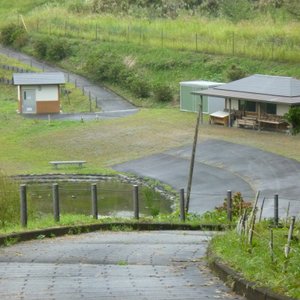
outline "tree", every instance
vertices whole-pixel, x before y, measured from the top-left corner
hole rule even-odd
[[[298,106],[294,106],[296,107],[290,107],[289,112],[284,115],[284,119],[291,125],[291,133],[294,135],[298,134],[300,131],[300,107]]]

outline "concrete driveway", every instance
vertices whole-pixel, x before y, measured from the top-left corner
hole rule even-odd
[[[225,197],[228,189],[234,192],[241,192],[245,199],[253,199],[257,190],[260,190],[260,203],[265,196],[265,204],[263,212],[263,216],[268,217],[272,217],[274,208],[273,203],[274,194],[279,194],[280,215],[284,218],[289,201],[290,203],[290,213],[294,215],[298,215],[300,211],[300,187],[298,180],[300,177],[300,163],[290,159],[254,148],[218,140],[211,139],[198,144],[196,156],[190,207],[190,211],[200,213],[213,209],[216,205],[220,205]],[[189,170],[189,164],[192,148],[190,147],[182,147],[159,154],[128,162],[114,167],[117,171],[127,172],[160,180],[170,185],[176,189],[185,188],[186,190]]]
[[[64,299],[124,299],[128,300],[135,299],[173,299],[245,299],[231,293],[229,289],[220,281],[210,273],[205,264],[205,250],[212,233],[196,231],[191,232],[175,231],[158,231],[154,232],[97,232],[81,235],[41,240],[35,240],[0,249],[0,299],[18,299]]]

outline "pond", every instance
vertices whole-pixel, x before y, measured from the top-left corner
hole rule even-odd
[[[98,181],[97,183],[98,205],[98,211],[99,215],[108,216],[129,217],[133,216],[133,187],[131,184],[115,181]],[[91,182],[59,182],[60,213],[63,214],[69,213],[74,214],[82,214],[91,215]],[[160,193],[149,188],[140,186],[139,191],[140,215],[150,216],[154,216],[160,213],[171,213],[172,209],[173,201],[165,197]],[[33,211],[44,214],[53,212],[52,201],[52,183],[48,182],[46,183],[28,183],[27,186],[29,202]]]

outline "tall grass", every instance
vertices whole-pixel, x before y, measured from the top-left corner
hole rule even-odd
[[[0,227],[4,227],[8,225],[15,224],[19,219],[19,202],[18,189],[17,184],[13,181],[7,176],[6,176],[2,170],[0,170],[0,208],[1,206],[0,213]]]
[[[109,15],[80,15],[72,14],[62,7],[47,7],[33,11],[24,18],[29,31],[52,35],[89,40],[128,42],[153,47],[179,49],[205,52],[215,54],[221,54],[252,57],[262,59],[296,62],[300,60],[300,37],[298,33],[299,24],[293,21],[285,22],[275,22],[268,18],[264,20],[246,21],[235,24],[223,19],[211,19],[187,16],[175,19],[156,19],[152,20],[127,17],[116,17]]]

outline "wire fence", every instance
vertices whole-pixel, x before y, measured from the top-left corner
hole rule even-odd
[[[83,23],[70,21],[70,22],[56,18],[51,20],[37,20],[28,22],[28,28],[32,32],[53,36],[64,37],[95,41],[124,42],[147,46],[185,50],[215,54],[251,57],[261,59],[297,62],[300,58],[300,41],[298,37],[269,35],[247,35],[237,32],[229,31],[221,36],[216,36],[213,32],[205,31],[201,28],[198,32],[191,33],[185,32],[179,35],[166,29],[147,26],[144,24],[140,26],[136,25],[115,24],[103,25],[95,23]]]

